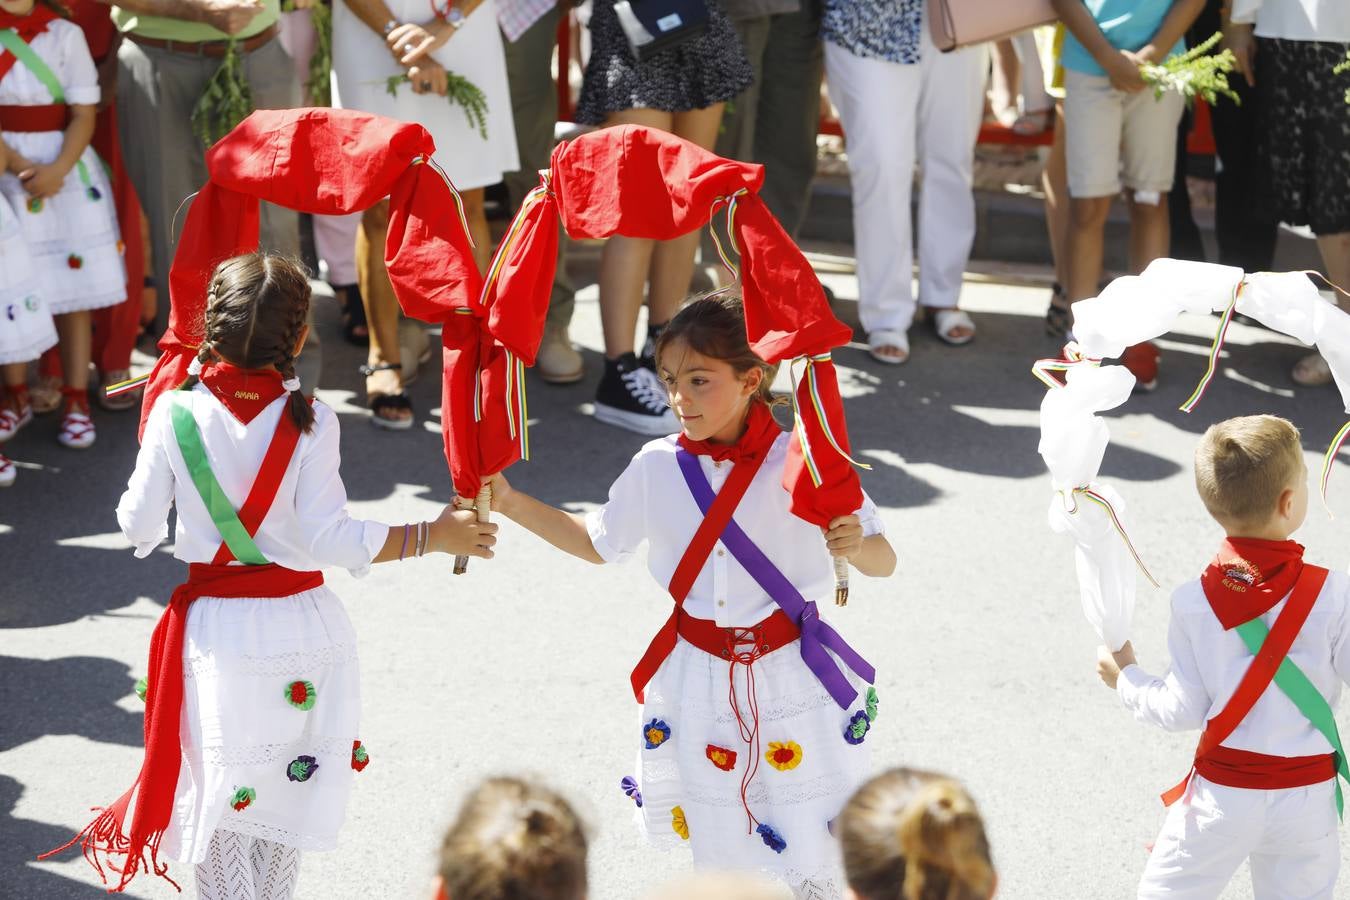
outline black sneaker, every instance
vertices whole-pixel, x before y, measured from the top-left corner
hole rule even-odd
[[[656,343],[668,323],[664,323],[657,325],[648,325],[647,336],[638,359],[639,363],[654,372],[658,371],[655,356],[656,350]]]
[[[681,430],[678,419],[670,408],[665,386],[652,370],[642,365],[632,352],[621,355],[617,360],[606,360],[605,369],[597,390],[595,405],[595,417],[600,421],[642,434],[657,436],[672,434]]]

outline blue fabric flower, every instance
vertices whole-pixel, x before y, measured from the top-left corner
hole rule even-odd
[[[762,823],[757,826],[756,831],[761,837],[765,845],[775,852],[780,854],[785,850],[787,845],[785,841],[777,831],[767,824]]]
[[[621,782],[621,788],[628,797],[633,800],[638,808],[643,808],[643,799],[637,783],[636,779],[631,776],[624,776]]]
[[[662,720],[654,718],[643,727],[643,736],[646,749],[654,749],[664,744],[671,737],[671,727]]]
[[[862,743],[871,726],[871,720],[865,711],[858,711],[852,717],[844,732],[844,739],[850,744],[856,745]]]

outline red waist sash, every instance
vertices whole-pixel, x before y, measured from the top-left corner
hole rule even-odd
[[[748,656],[761,657],[791,643],[800,637],[800,630],[781,609],[752,627],[726,627],[717,625],[715,621],[693,617],[679,608],[676,628],[678,635],[690,644],[711,655],[725,659],[746,662]]]
[[[1261,790],[1273,790],[1307,786],[1336,778],[1336,758],[1334,753],[1297,757],[1282,757],[1226,747],[1220,744],[1195,760],[1195,772],[1211,782],[1230,787]]]
[[[121,891],[138,872],[145,869],[168,879],[166,865],[157,861],[159,843],[170,820],[181,760],[180,720],[183,698],[183,648],[188,607],[199,597],[245,598],[279,598],[323,586],[323,573],[290,570],[274,564],[247,566],[193,563],[189,567],[188,581],[177,588],[154,631],[150,649],[144,725],[145,753],[141,770],[131,788],[65,845],[39,857],[44,859],[79,842],[85,855],[102,874],[99,856],[124,855],[120,865],[108,865],[122,877],[112,891]],[[129,831],[124,824],[133,793],[137,798]]]
[[[17,132],[39,132],[64,131],[69,123],[70,116],[69,107],[65,104],[50,104],[46,105],[0,105],[0,131]]]

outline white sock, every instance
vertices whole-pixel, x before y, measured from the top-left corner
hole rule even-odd
[[[198,900],[258,900],[254,887],[254,876],[250,861],[250,850],[253,839],[234,832],[217,829],[212,836],[205,860],[195,867],[198,896]]]
[[[300,851],[296,847],[255,838],[250,856],[256,894],[256,900],[292,900],[298,882]]]

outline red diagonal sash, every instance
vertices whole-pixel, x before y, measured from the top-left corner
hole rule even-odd
[[[1229,701],[1221,711],[1208,721],[1199,741],[1195,755],[1197,759],[1206,755],[1230,736],[1270,685],[1312,609],[1329,573],[1325,568],[1306,565],[1287,602]],[[1183,795],[1195,772],[1193,767],[1179,784],[1162,794],[1163,805],[1170,806]]]
[[[668,588],[675,602],[671,615],[652,641],[630,677],[637,702],[643,702],[643,690],[676,645],[679,616],[683,603],[714,546],[724,531],[741,499],[768,454],[760,453],[753,458],[737,462],[713,502],[676,568]]]
[[[276,496],[289,465],[301,433],[288,409],[282,408],[278,423],[246,500],[237,513],[239,520],[251,537],[255,536]],[[236,558],[226,544],[222,542],[211,565],[225,565]]]

